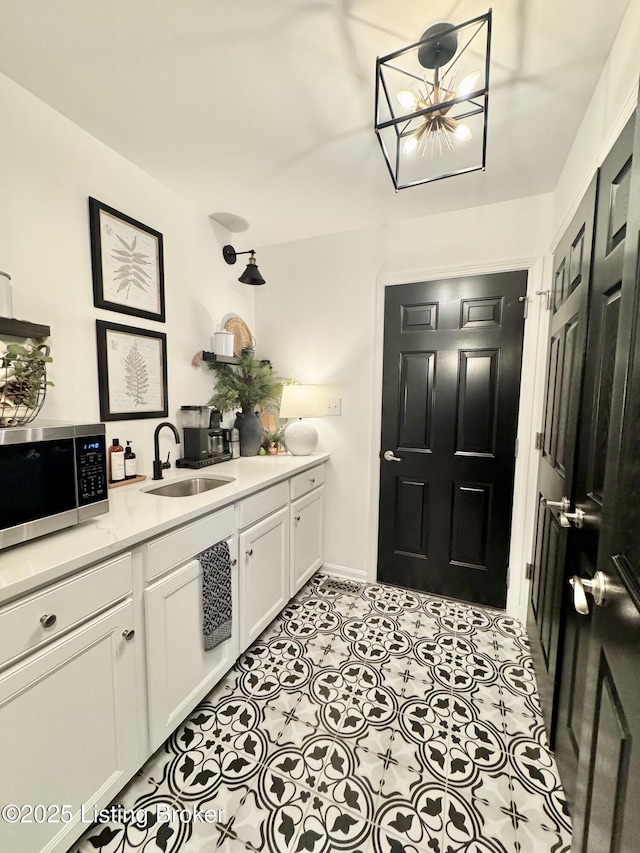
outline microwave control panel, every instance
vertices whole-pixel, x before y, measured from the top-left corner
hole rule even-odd
[[[84,506],[107,498],[107,482],[106,443],[104,435],[94,435],[75,438],[76,449],[76,463],[78,494],[78,506]]]

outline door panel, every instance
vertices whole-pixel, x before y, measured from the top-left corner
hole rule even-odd
[[[640,282],[638,274],[638,248],[640,236],[640,132],[636,124],[633,163],[630,171],[627,159],[611,185],[612,210],[606,243],[610,255],[624,245],[616,352],[611,393],[605,396],[605,408],[609,408],[607,459],[601,503],[602,520],[596,566],[607,578],[607,596],[603,606],[591,605],[591,628],[584,705],[583,738],[580,747],[574,817],[573,853],[594,853],[603,849],[615,853],[631,853],[637,850],[640,831],[640,684],[638,673],[640,650]],[[630,199],[627,223],[619,211],[626,196]],[[602,337],[607,335],[605,322]]]
[[[630,170],[633,145],[633,121],[627,124],[600,168],[598,199],[594,244],[594,259],[588,320],[588,333],[575,469],[575,505],[585,513],[584,527],[569,532],[569,544],[563,589],[565,617],[565,632],[558,692],[558,713],[555,736],[556,755],[566,797],[570,805],[574,800],[580,740],[576,735],[581,727],[590,624],[590,617],[577,614],[572,604],[572,592],[565,580],[574,575],[592,579],[596,569],[604,503],[603,491],[607,461],[607,445],[610,423],[614,369],[620,312],[620,299],[624,257]]]
[[[506,603],[506,585],[524,310],[519,298],[525,296],[527,273],[517,272],[420,283],[386,288],[383,393],[382,450],[391,450],[400,461],[381,461],[379,552],[379,578],[383,581],[500,607]]]
[[[535,671],[548,736],[552,745],[557,711],[557,691],[563,610],[563,589],[568,532],[560,524],[558,515],[562,498],[573,498],[574,471],[587,325],[588,295],[590,285],[597,182],[594,178],[567,230],[560,241],[554,257],[552,307],[542,448],[538,484],[538,516],[534,562],[527,625]]]

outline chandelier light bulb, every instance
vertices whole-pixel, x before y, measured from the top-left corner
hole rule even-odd
[[[463,123],[459,123],[454,132],[456,138],[461,141],[469,141],[472,137],[472,133],[469,127]]]
[[[465,97],[475,90],[481,73],[476,71],[469,74],[463,78],[457,90],[458,96]]]
[[[416,110],[419,99],[413,91],[409,90],[401,90],[397,92],[396,97],[401,106],[406,109],[412,111]]]
[[[402,152],[406,155],[410,155],[415,152],[418,146],[418,140],[415,134],[412,134],[404,139],[402,147]]]

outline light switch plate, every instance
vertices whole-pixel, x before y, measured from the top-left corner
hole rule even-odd
[[[333,398],[327,400],[325,414],[327,416],[337,416],[341,415],[341,398]]]

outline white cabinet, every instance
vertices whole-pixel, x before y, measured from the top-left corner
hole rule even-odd
[[[202,570],[198,560],[192,559],[148,587],[145,592],[147,662],[151,750],[157,749],[191,710],[212,688],[235,662],[238,655],[238,581],[236,541],[233,537],[228,540],[232,566],[232,637],[212,650],[205,651],[203,645],[202,620]]]
[[[320,486],[291,504],[291,547],[290,598],[294,595],[323,563],[324,559],[324,486]]]
[[[69,812],[63,815],[52,810],[47,815],[52,822],[41,822],[42,815],[31,814],[32,823],[10,823],[3,821],[0,825],[0,849],[8,851],[42,851],[62,853],[87,826],[80,823],[79,809],[84,805],[86,818],[96,804],[101,809],[118,793],[145,758],[139,747],[135,654],[135,646],[142,638],[130,634],[133,624],[133,604],[129,599],[46,646],[0,674],[0,750],[2,770],[0,777],[0,803],[69,806]],[[70,823],[66,822],[68,813],[73,815]]]
[[[289,600],[289,508],[286,506],[240,534],[239,540],[241,619],[240,624],[240,651],[244,650],[271,622]]]

